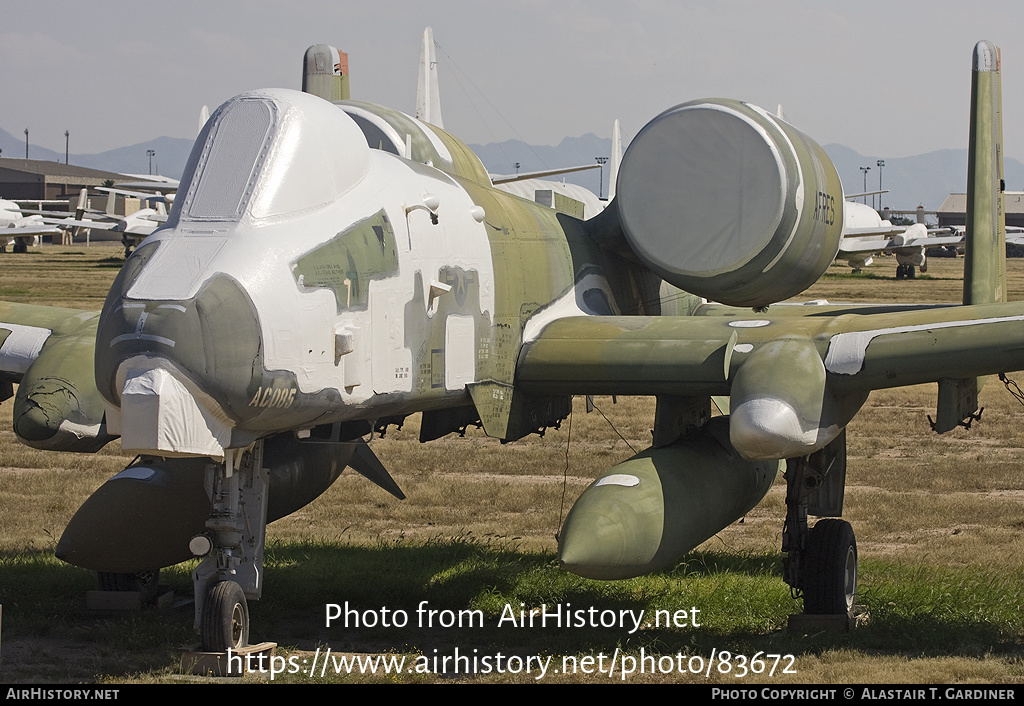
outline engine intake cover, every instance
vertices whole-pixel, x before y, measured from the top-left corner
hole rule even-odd
[[[624,157],[617,183],[617,203],[622,228],[632,249],[645,264],[671,284],[714,301],[739,306],[762,306],[794,296],[815,282],[834,259],[840,244],[843,220],[842,186],[834,166],[819,145],[784,121],[752,105],[722,98],[685,103],[656,116],[634,139]]]

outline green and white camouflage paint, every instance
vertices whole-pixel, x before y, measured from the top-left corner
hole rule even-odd
[[[972,252],[963,307],[778,306],[816,280],[838,253],[844,224],[842,188],[835,170],[819,145],[783,120],[745,102],[717,99],[684,103],[652,119],[625,153],[612,203],[587,221],[494,188],[480,162],[464,144],[438,127],[385,107],[279,89],[247,92],[220,106],[198,137],[168,221],[129,257],[99,315],[3,304],[0,319],[0,361],[5,381],[21,383],[15,411],[18,434],[33,446],[94,450],[117,434],[125,448],[152,458],[95,501],[62,539],[64,555],[84,567],[125,572],[150,568],[174,556],[193,519],[158,540],[176,514],[152,512],[90,551],[90,527],[128,502],[149,478],[160,478],[162,491],[146,490],[149,504],[195,490],[167,479],[197,457],[220,467],[225,490],[246,457],[269,465],[271,498],[278,459],[268,448],[294,442],[299,457],[285,510],[316,496],[337,476],[313,471],[322,460],[303,443],[333,444],[332,469],[348,463],[395,494],[401,494],[360,438],[372,428],[421,412],[425,441],[479,420],[488,435],[511,441],[562,420],[576,394],[639,394],[659,397],[653,447],[608,472],[583,494],[563,528],[560,552],[567,568],[592,577],[621,578],[665,567],[757,504],[786,460],[799,464],[822,453],[835,460],[846,427],[871,390],[938,380],[940,431],[973,413],[971,386],[975,377],[1024,368],[1024,303],[1005,303],[1001,255],[999,64],[997,48],[984,42],[976,48],[972,132]],[[710,419],[710,397],[730,397],[728,418]]]

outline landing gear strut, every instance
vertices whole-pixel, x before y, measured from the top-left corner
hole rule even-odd
[[[845,462],[836,457],[826,464],[829,456],[823,451],[807,457],[787,459],[786,479],[787,483],[787,516],[783,532],[783,549],[788,555],[784,561],[784,579],[795,597],[803,597],[805,613],[817,615],[843,615],[853,618],[857,586],[857,548],[852,526],[844,520],[831,518],[821,519],[810,530],[807,523],[808,498],[820,488],[834,465]]]
[[[206,557],[193,572],[195,603],[195,629],[200,632],[203,651],[219,652],[248,645],[249,629],[249,613],[246,599],[259,599],[262,591],[263,561],[267,512],[268,471],[263,468],[263,442],[259,441],[248,450],[227,449],[224,463],[211,462],[207,467],[206,478],[207,488],[211,488],[212,508],[205,533],[193,538],[190,546],[197,555]]]

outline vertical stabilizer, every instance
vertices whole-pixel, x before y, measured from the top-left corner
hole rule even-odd
[[[423,33],[420,57],[417,93],[416,118],[443,129],[438,85],[437,66],[434,41],[431,27],[427,27]]]
[[[1006,301],[1005,231],[1003,204],[1003,185],[1000,51],[992,42],[982,41],[975,46],[973,58],[968,166],[966,229],[963,301],[965,305]],[[943,378],[938,381],[938,396],[934,431],[944,434],[978,415],[978,393],[985,379],[976,378]]]
[[[982,41],[974,48],[971,103],[967,195],[966,248],[963,304],[978,304],[1006,301],[1005,246],[1005,228],[1003,204],[1003,176],[1000,51],[992,42]]]
[[[622,158],[622,152],[620,122],[616,119],[613,125],[613,129],[610,162],[610,169],[608,195],[608,202],[614,199],[616,183]]]
[[[209,119],[210,114],[209,109],[207,105],[203,105],[200,110],[198,120],[198,126],[197,135],[202,132],[203,128]]]

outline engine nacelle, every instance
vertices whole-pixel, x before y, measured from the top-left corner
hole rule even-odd
[[[718,417],[702,429],[669,446],[649,449],[605,472],[581,494],[566,519],[559,537],[559,557],[565,569],[583,577],[608,580],[630,578],[668,567],[685,554],[748,512],[762,499],[774,481],[781,461],[745,462],[728,442],[728,418]]]
[[[107,431],[104,418],[105,405],[96,387],[92,363],[97,318],[93,315],[82,312],[55,323],[62,331],[62,335],[49,338],[38,355],[25,371],[18,385],[13,408],[13,430],[22,443],[38,449],[95,453],[115,437]]]
[[[749,104],[731,100],[715,99],[684,103],[657,116],[634,138],[623,158],[617,182],[616,201],[621,227],[631,248],[643,262],[666,281],[686,291],[727,305],[760,307],[795,296],[815,282],[833,261],[839,249],[843,223],[843,194],[836,168],[819,145],[783,120]]]

